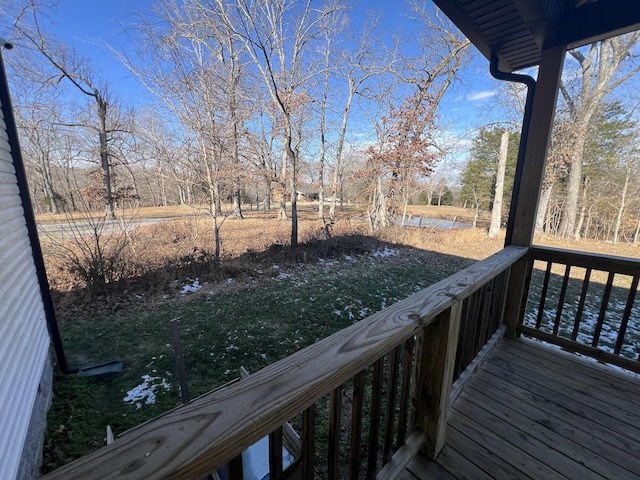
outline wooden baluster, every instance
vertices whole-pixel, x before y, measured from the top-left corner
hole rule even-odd
[[[342,389],[340,387],[331,391],[329,406],[329,432],[328,455],[328,480],[337,480],[339,476],[340,435],[341,431],[340,427],[342,396]]]
[[[414,337],[413,336],[406,340],[404,348],[404,354],[402,364],[402,382],[400,400],[399,422],[396,448],[398,448],[404,444],[406,436],[408,419],[411,377],[413,366]]]
[[[571,266],[566,264],[565,272],[563,280],[559,297],[557,309],[553,327],[553,334],[556,335],[558,334],[561,318],[562,313],[564,305],[567,288],[570,275]]]
[[[360,466],[360,459],[362,436],[362,426],[363,408],[365,377],[365,372],[362,371],[355,376],[353,381],[352,402],[351,435],[350,468],[350,479],[355,480],[359,480]]]
[[[607,282],[603,294],[601,306],[596,326],[593,337],[592,343],[592,347],[597,347],[605,318],[610,296],[611,291],[615,274],[614,272],[609,272]]]
[[[461,302],[458,301],[428,324],[420,335],[419,342],[416,351],[416,372],[412,400],[415,407],[413,425],[417,428],[421,428],[425,435],[425,443],[422,452],[431,459],[435,459],[444,446],[445,436],[458,334],[460,325],[461,307]]]
[[[491,334],[489,331],[489,322],[491,304],[492,284],[488,283],[479,289],[479,293],[481,300],[480,316],[479,321],[478,332],[474,340],[473,346],[469,354],[470,356],[467,365],[471,362],[477,353],[486,343]]]
[[[314,479],[315,461],[315,429],[316,421],[315,404],[313,404],[305,410],[303,414],[302,451],[302,479]]]
[[[579,332],[579,328],[586,301],[592,269],[588,267],[585,272],[585,275],[582,288],[573,328],[571,339],[575,341]]]
[[[390,363],[387,387],[387,405],[385,423],[383,451],[383,465],[387,463],[391,459],[392,453],[395,419],[396,401],[398,383],[399,367],[398,363],[399,359],[399,352],[402,347],[402,344],[393,350],[390,357]]]
[[[615,346],[614,350],[614,354],[619,355],[623,344],[629,319],[632,311],[639,282],[640,277],[636,274],[633,278],[630,288],[618,335]]]
[[[478,333],[480,316],[479,314],[482,302],[482,293],[478,290],[472,294],[469,298],[470,305],[468,309],[468,315],[466,319],[466,331],[464,336],[465,340],[463,344],[458,346],[463,349],[462,356],[462,363],[461,367],[461,373],[472,360],[474,356],[473,351]]]
[[[507,269],[506,271],[496,277],[493,281],[493,294],[491,300],[491,319],[492,317],[491,329],[489,337],[493,336],[503,322],[507,286],[510,275],[510,269]]]
[[[243,480],[244,476],[243,471],[242,458],[241,454],[234,458],[230,461],[227,467],[228,476],[229,480]]]
[[[536,329],[541,329],[542,319],[544,314],[544,310],[546,299],[552,267],[552,262],[547,262],[547,266],[544,279],[543,286],[541,293],[540,301],[539,306],[538,313],[536,321]]]
[[[283,445],[282,436],[283,430],[281,426],[269,435],[269,476],[270,480],[281,480],[283,477]]]
[[[369,441],[368,446],[368,457],[366,479],[371,480],[375,478],[377,466],[379,439],[378,440],[381,407],[382,387],[383,363],[384,359],[381,358],[374,363],[372,390],[371,410],[370,415]]]
[[[456,353],[456,359],[454,371],[454,379],[458,377],[465,369],[465,346],[467,341],[469,325],[471,322],[470,318],[471,306],[471,301],[472,296],[462,300],[461,324],[458,339],[458,347]]]

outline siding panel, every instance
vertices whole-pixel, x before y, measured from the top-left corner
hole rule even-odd
[[[49,343],[46,320],[25,220],[4,118],[0,115],[0,331],[0,411],[0,450],[2,457],[0,464],[0,479],[14,479],[17,473],[42,373],[48,353]]]

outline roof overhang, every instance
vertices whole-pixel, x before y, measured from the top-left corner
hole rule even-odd
[[[500,61],[500,69],[508,72],[533,66],[539,63],[541,50],[565,44],[568,49],[580,46],[617,35],[640,29],[640,1],[636,0],[434,0],[434,2],[474,44],[487,59],[496,54]]]

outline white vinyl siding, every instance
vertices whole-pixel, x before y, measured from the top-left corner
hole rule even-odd
[[[17,473],[43,368],[48,354],[49,339],[44,311],[25,219],[3,116],[0,111],[0,328],[0,450],[2,458],[0,462],[0,479],[14,479]]]

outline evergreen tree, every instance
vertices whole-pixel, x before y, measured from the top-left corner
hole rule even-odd
[[[460,200],[468,207],[476,209],[476,218],[480,210],[490,210],[492,206],[495,192],[495,184],[501,135],[504,129],[497,127],[491,128],[482,128],[474,139],[470,154],[470,159],[464,169],[461,178],[461,191]],[[519,141],[519,133],[510,132],[504,191],[504,207],[507,211],[510,203],[513,186]]]

